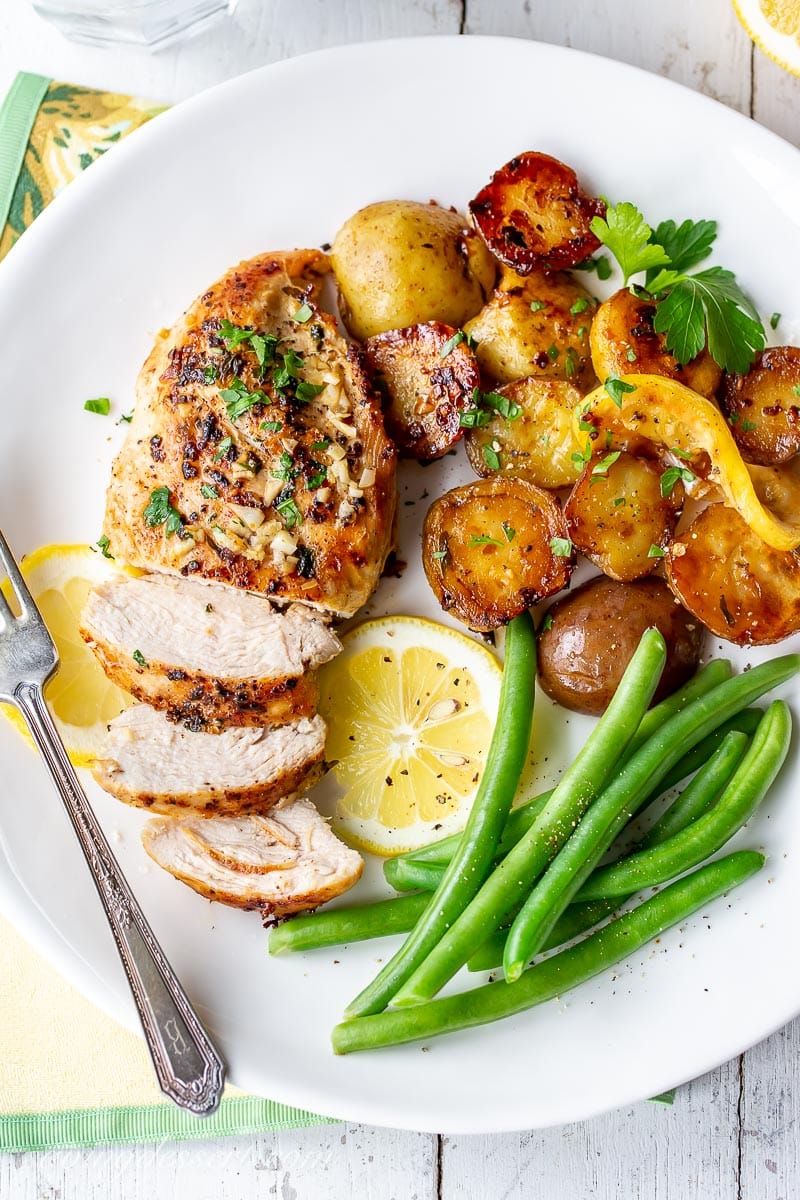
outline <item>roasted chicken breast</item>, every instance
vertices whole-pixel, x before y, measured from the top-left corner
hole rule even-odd
[[[316,782],[322,773],[326,727],[319,715],[279,726],[231,728],[219,733],[189,732],[152,707],[141,704],[125,710],[110,723],[104,746],[92,770],[101,787],[123,801],[161,813],[173,815],[187,809],[204,816],[226,816],[267,810]]]
[[[359,878],[364,864],[359,854],[342,844],[308,799],[299,799],[265,816],[202,819],[198,818],[172,819],[157,818],[147,823],[141,836],[145,850],[159,865],[205,897],[242,909],[261,909],[265,914],[280,915],[315,907],[350,888]]]
[[[135,411],[125,444],[114,462],[103,529],[114,557],[133,566],[230,583],[284,601],[298,600],[343,616],[355,613],[374,591],[393,539],[396,453],[385,432],[381,410],[362,369],[359,352],[339,334],[334,317],[320,309],[321,281],[330,268],[327,256],[312,249],[260,255],[232,269],[200,296],[171,331],[159,337],[138,379]]]
[[[318,693],[314,670],[340,652],[341,644],[320,615],[302,604],[293,604],[281,612],[265,598],[222,585],[167,575],[119,576],[92,589],[82,614],[80,632],[114,683],[194,730],[227,726],[282,723],[315,713]]]

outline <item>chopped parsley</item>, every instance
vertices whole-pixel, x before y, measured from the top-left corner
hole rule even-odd
[[[574,348],[570,346],[566,349],[564,367],[566,379],[570,379],[577,372],[579,364],[579,357]]]
[[[226,456],[233,446],[233,439],[229,436],[227,436],[221,440],[213,459],[214,462],[219,462],[222,458]]]
[[[286,451],[283,451],[278,461],[278,466],[271,473],[273,478],[288,482],[293,481],[300,473],[299,468],[294,467],[294,461],[291,454]]]
[[[234,377],[229,387],[221,390],[219,394],[225,403],[228,420],[235,420],[257,405],[269,403],[268,397],[261,391],[250,392],[247,387],[241,379]]]
[[[672,493],[676,484],[680,480],[687,483],[695,482],[696,477],[692,471],[687,468],[675,466],[666,469],[663,473],[660,480],[660,490],[663,498],[668,498]]]
[[[540,628],[543,633],[551,629],[553,625],[553,619],[552,614],[548,612],[545,616],[541,625]]]
[[[580,466],[585,466],[590,460],[592,456],[592,448],[591,441],[588,437],[583,452],[576,451],[571,454],[571,461]],[[591,425],[589,428],[593,428]]]
[[[655,544],[651,544],[647,556],[649,558],[662,558],[666,556],[666,551],[661,547]]]
[[[522,411],[521,406],[508,397],[496,392],[489,392],[480,397],[479,403],[483,406],[491,409],[499,413],[508,421],[517,419],[520,415]]]
[[[105,397],[90,399],[86,400],[83,406],[84,410],[95,414],[107,416],[110,412],[111,403],[109,398]]]
[[[309,464],[309,468],[314,472],[307,476],[307,485],[309,490],[320,488],[327,482],[327,466],[314,462]]]
[[[114,556],[109,553],[109,539],[107,535],[103,534],[98,539],[96,543],[101,552],[103,557],[110,560],[114,561]]]
[[[489,444],[482,447],[482,454],[484,461],[489,468],[494,471],[499,471],[501,466],[499,455]]]
[[[283,427],[283,422],[276,420],[272,421],[262,421],[259,428],[270,432],[279,432]]]
[[[742,421],[742,432],[746,433],[757,430],[758,426],[757,424],[750,421],[745,418]]]
[[[200,488],[201,494],[205,499],[211,499],[218,498],[219,492],[215,486],[203,483]]]
[[[288,497],[275,504],[276,509],[281,515],[288,531],[302,523],[302,515],[294,499],[290,497]]]
[[[610,467],[620,458],[621,451],[615,451],[607,455],[592,468],[592,475],[597,477],[606,476]]]
[[[296,386],[295,393],[297,400],[306,403],[323,391],[326,385],[324,384],[317,385],[307,381],[299,381]]]
[[[585,297],[578,297],[569,310],[571,315],[578,315],[586,310],[590,306],[590,301]]]
[[[782,315],[780,312],[773,312],[770,318],[770,326],[772,330],[776,329],[781,319]]]
[[[133,661],[140,667],[147,668],[148,664],[142,653],[139,649],[135,649],[132,655]]]
[[[792,394],[800,397],[800,382],[791,388]]]
[[[484,545],[494,545],[502,548],[503,544],[500,540],[487,535],[472,535],[469,544],[473,546]]]
[[[549,546],[554,556],[559,557],[571,557],[574,548],[572,541],[567,538],[554,537],[549,541]]]
[[[170,504],[168,487],[164,486],[152,490],[149,501],[143,512],[143,517],[146,525],[151,528],[165,525],[165,535],[169,537],[176,532],[179,536],[183,536],[183,523],[180,513]]]
[[[596,271],[597,275],[600,280],[607,280],[612,275],[612,269],[609,261],[607,257],[603,255],[596,258],[590,257],[575,265],[575,269],[589,272]]]
[[[507,523],[508,522],[503,521],[501,526],[508,542],[512,541],[516,535],[516,530]]]
[[[119,423],[131,423],[133,418],[133,409],[128,413],[122,414],[119,419]]]
[[[447,358],[460,344],[466,340],[467,336],[463,330],[459,330],[449,338],[444,344],[440,352],[440,358],[443,359]]]
[[[556,361],[558,358],[560,353],[559,349],[554,345],[556,344],[551,344],[548,348],[546,352],[548,357],[551,361]]]
[[[622,407],[622,399],[624,394],[631,393],[636,390],[636,386],[625,382],[613,373],[606,380],[604,384],[605,390],[614,403],[620,408]]]
[[[671,453],[683,459],[687,460],[692,458],[692,454],[688,452],[677,446],[670,447],[670,453]]]
[[[321,441],[317,442],[311,444],[311,449],[315,451],[323,451],[327,450],[331,443],[329,438],[323,437]]]
[[[530,302],[530,312],[535,313],[546,307],[545,301],[540,300],[535,300]]]
[[[447,548],[435,551],[432,555],[433,559],[440,561],[446,558],[448,554]]]
[[[633,363],[639,360],[635,351],[632,347],[629,347],[626,354],[627,361]]]
[[[311,307],[308,303],[303,303],[293,315],[291,319],[298,323],[304,324],[310,320],[313,315],[313,311]]]

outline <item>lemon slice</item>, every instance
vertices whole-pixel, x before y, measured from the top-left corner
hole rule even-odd
[[[335,763],[333,771],[340,790],[333,819],[334,830],[353,846],[387,856],[420,846],[463,829],[481,776],[497,714],[502,671],[495,654],[470,637],[429,620],[398,616],[366,621],[344,636],[344,652],[322,670],[320,711],[330,725],[325,756]]]
[[[779,65],[796,75],[800,75],[800,0],[733,0],[735,10],[740,21],[750,36],[764,53]]]
[[[22,559],[22,573],[57,646],[60,664],[56,674],[45,687],[45,695],[73,763],[79,766],[88,765],[95,756],[108,722],[133,700],[110,682],[78,632],[79,617],[91,586],[114,575],[114,564],[85,545],[47,545]],[[0,705],[3,712],[18,729],[28,737],[27,729],[18,711],[10,705]],[[7,580],[3,591],[9,596]]]

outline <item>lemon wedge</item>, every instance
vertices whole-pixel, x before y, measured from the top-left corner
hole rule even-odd
[[[339,791],[332,823],[336,832],[351,845],[386,857],[415,848],[463,829],[478,786],[497,714],[502,671],[494,653],[468,636],[434,622],[415,617],[395,616],[366,621],[344,636],[344,652],[322,670],[320,711],[329,724],[326,757],[335,763],[333,770]]]
[[[85,545],[47,545],[24,557],[21,566],[22,573],[57,646],[60,664],[56,674],[45,687],[45,695],[73,764],[87,766],[95,757],[108,721],[133,702],[130,697],[110,682],[78,632],[79,617],[91,586],[114,574],[114,564]],[[0,705],[5,716],[28,738],[27,729],[18,711],[10,705]],[[10,598],[7,580],[3,591]]]
[[[783,68],[796,75],[800,75],[800,0],[733,0],[735,10],[740,21],[750,36],[765,54]]]

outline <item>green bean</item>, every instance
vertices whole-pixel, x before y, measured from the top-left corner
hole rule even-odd
[[[651,628],[644,633],[607,710],[599,720],[579,754],[561,778],[550,799],[527,833],[498,865],[461,915],[456,919],[394,998],[396,1004],[413,1003],[433,995],[469,958],[480,943],[509,916],[553,854],[567,840],[592,800],[596,797],[615,770],[650,701],[663,667],[666,653],[665,641],[657,629]]]
[[[702,867],[672,884],[574,946],[535,965],[514,983],[498,982],[408,1008],[402,1008],[344,1021],[333,1029],[332,1040],[335,1053],[341,1054],[419,1040],[491,1022],[523,1011],[563,994],[635,953],[640,947],[746,880],[764,865],[764,855],[751,851],[740,851]]]
[[[583,903],[575,903],[569,906],[560,917],[542,949],[543,953],[565,944],[598,924],[622,905],[619,900],[602,900]],[[507,927],[496,931],[478,948],[467,963],[468,969],[473,972],[494,970],[502,965],[505,943],[508,931]]]
[[[692,701],[699,698],[732,676],[732,663],[725,659],[714,659],[703,667],[682,687],[651,708],[644,714],[636,733],[628,748],[628,756],[632,756],[667,719],[681,711]]]
[[[399,856],[385,862],[383,870],[386,882],[398,892],[407,892],[419,889],[433,893],[439,885],[446,867],[435,862],[418,862],[412,859],[404,859]]]
[[[505,853],[525,832],[552,794],[552,790],[548,790],[524,802],[509,813],[498,848],[498,853]],[[387,861],[384,870],[385,875],[390,863],[404,864],[410,862],[446,866],[459,843],[462,834],[456,834],[415,850],[407,851]]]
[[[536,661],[536,641],[532,619],[527,612],[511,621],[506,630],[505,661],[497,719],[480,784],[458,847],[431,902],[403,944],[374,980],[347,1008],[348,1015],[381,1010],[422,960],[479,889],[490,868],[528,755],[533,714]]]
[[[686,826],[717,799],[734,774],[741,761],[748,743],[747,735],[736,732],[730,732],[710,760],[700,771],[664,816],[676,812],[670,824],[663,820],[654,829],[653,844],[664,840]],[[632,886],[629,893],[616,893],[613,899],[583,900],[599,871],[594,871],[578,896],[578,901],[565,909],[541,949],[543,953],[577,936],[607,916],[639,889],[639,884]],[[484,943],[468,962],[469,970],[492,970],[502,964],[508,929],[496,933]],[[630,860],[626,857],[620,860],[620,866]]]
[[[689,775],[701,768],[719,746],[727,734],[732,731],[738,731],[750,735],[754,733],[763,715],[763,710],[753,707],[747,707],[727,720],[705,737],[690,750],[686,752],[672,770],[661,781],[658,792],[653,794],[653,799],[674,787]],[[643,810],[650,801],[641,806]]]
[[[654,886],[700,863],[721,848],[755,812],[786,758],[791,736],[791,715],[784,701],[775,701],[769,708],[753,738],[752,745],[714,807],[685,828],[660,844],[593,872],[576,895],[581,901],[625,896],[644,887]]]
[[[677,760],[680,754],[750,701],[770,690],[800,669],[800,655],[789,655],[760,665],[725,682],[668,720],[636,754],[598,800],[534,887],[512,925],[506,944],[504,970],[508,979],[517,978],[529,958],[536,953],[555,922],[630,818],[641,806],[647,794]]]
[[[635,852],[660,844],[685,828],[710,808],[718,798],[737,768],[747,748],[749,740],[745,733],[738,731],[729,731],[713,755],[635,846]]]
[[[411,930],[431,900],[429,892],[389,899],[366,905],[345,907],[294,917],[273,928],[269,937],[269,953],[275,955],[289,951],[299,951],[355,942]]]

